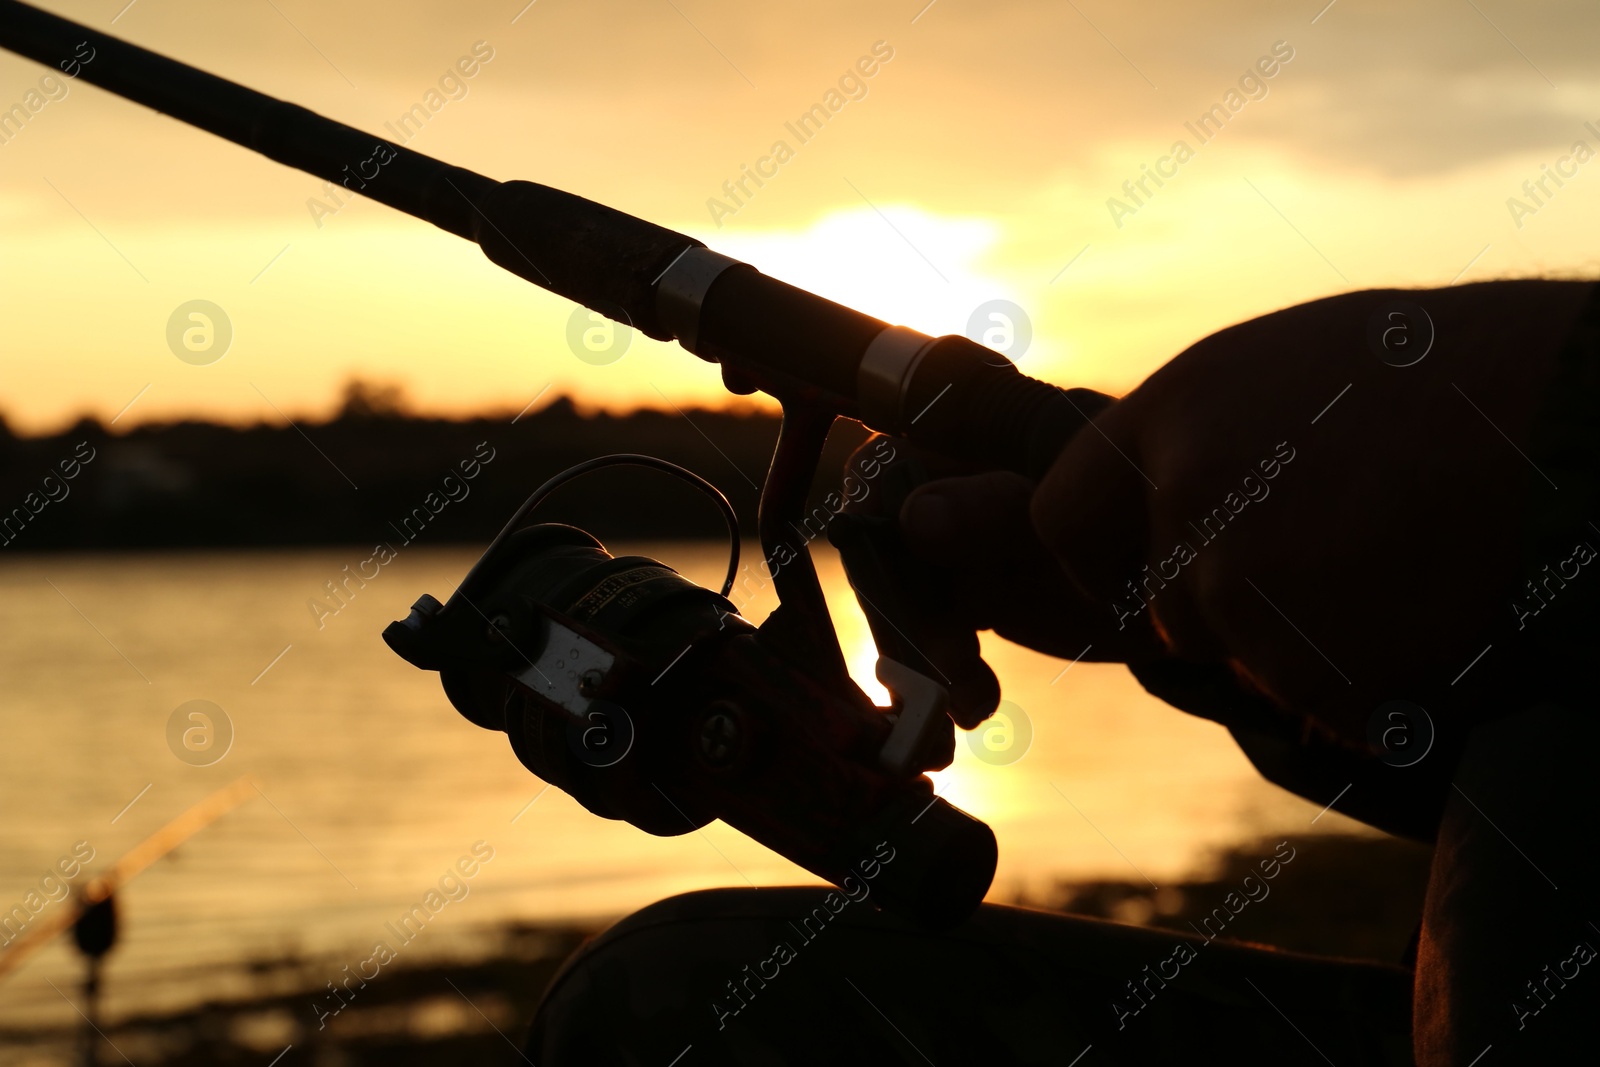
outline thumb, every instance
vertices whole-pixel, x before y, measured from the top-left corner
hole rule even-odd
[[[1039,536],[1029,508],[1038,494],[1032,482],[1014,473],[997,471],[930,482],[908,496],[900,512],[901,533],[911,554],[942,569],[947,602],[976,629],[992,629],[1003,638],[1054,656],[1120,661],[1149,649],[1147,626],[1122,626],[1104,603],[1084,596]]]
[[[1036,535],[1059,562],[1073,583],[1090,599],[1107,605],[1122,591],[1128,579],[1138,574],[1146,559],[1149,540],[1149,493],[1157,490],[1144,471],[1135,428],[1125,401],[1115,404],[1073,438],[1050,469],[1031,498],[1031,519]]]
[[[1021,475],[1002,471],[942,479],[924,484],[908,495],[900,511],[900,525],[908,548],[915,555],[929,562],[955,566],[970,566],[975,553],[1015,551],[1015,546],[1038,542],[1029,513],[1033,484]]]

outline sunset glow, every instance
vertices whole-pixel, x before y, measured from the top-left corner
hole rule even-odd
[[[0,127],[0,673],[5,683],[0,899],[1,1062],[130,1064],[612,1062],[1109,1062],[1248,1061],[1402,1062],[1413,1009],[1421,1063],[1571,1062],[1536,1045],[1583,1019],[1563,1000],[1526,1040],[1503,1010],[1516,982],[1567,964],[1595,872],[1567,841],[1593,821],[1582,801],[1588,601],[1584,419],[1596,286],[1470,282],[1600,277],[1600,81],[1594,0],[1211,0],[983,0],[666,0],[0,0]]]
[[[707,1],[683,12],[711,32],[721,56],[667,4],[612,20],[576,7],[528,10],[516,23],[495,3],[374,20],[365,3],[328,12],[285,0],[284,11],[142,4],[117,21],[118,34],[377,132],[426,99],[441,104],[407,146],[492,175],[552,183],[684,231],[773,274],[890,320],[935,333],[964,331],[979,304],[1001,298],[1025,308],[1034,340],[1018,361],[1035,376],[1120,392],[1206,332],[1279,306],[1353,288],[1586,269],[1600,198],[1573,154],[1577,142],[1600,143],[1585,126],[1586,81],[1557,18],[1520,28],[1515,51],[1485,23],[1448,5],[1343,4],[1316,21],[1239,4],[1231,12],[1166,4],[1160,17],[1089,11],[1116,50],[1069,9],[937,6],[911,24],[897,7],[824,4],[781,47],[753,12]],[[118,426],[197,415],[242,420],[328,413],[341,382],[353,375],[403,384],[417,409],[450,413],[520,408],[543,389],[607,408],[727,403],[715,370],[674,347],[636,338],[623,360],[591,367],[566,349],[570,305],[501,272],[468,243],[355,197],[328,214],[323,184],[79,82],[61,81],[59,92],[1,146],[0,215],[8,236],[0,277],[7,296],[4,414],[17,427],[45,430],[88,412],[108,420],[141,395]],[[174,361],[163,336],[169,314],[193,297],[223,306],[236,327],[233,350],[206,368]],[[834,90],[877,43],[893,51],[803,143],[789,125]],[[795,153],[729,215],[707,208],[782,139]],[[24,100],[47,73],[10,55],[0,58],[0,100]],[[441,96],[441,70],[487,50],[494,56]],[[608,23],[599,63],[577,58],[562,42],[595,38],[593,18]],[[62,14],[95,19],[96,4],[60,2]],[[1417,32],[1438,21],[1461,31],[1449,37]],[[1223,128],[1194,123],[1220,105]],[[1194,155],[1163,164],[1181,139]],[[1568,159],[1560,187],[1543,177]],[[1403,57],[1400,40],[1432,42]]]

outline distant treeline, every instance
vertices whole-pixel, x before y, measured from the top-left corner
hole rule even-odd
[[[684,465],[718,485],[736,506],[747,536],[755,536],[757,496],[779,426],[777,416],[701,410],[582,416],[565,397],[513,421],[509,415],[457,421],[411,417],[385,403],[385,391],[352,383],[340,413],[327,423],[241,427],[195,422],[143,426],[115,435],[95,420],[83,420],[58,436],[17,438],[0,420],[0,551],[221,546],[273,546],[484,543],[538,484],[577,462],[616,452],[648,453]],[[721,537],[723,525],[713,505],[681,481],[657,472],[621,468],[597,472],[556,493],[536,516],[582,526],[603,539]],[[838,486],[844,461],[866,434],[857,424],[838,425],[813,492],[814,500]]]

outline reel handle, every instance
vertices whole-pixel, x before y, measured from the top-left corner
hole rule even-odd
[[[933,478],[919,458],[909,457],[890,462],[881,472],[883,504],[878,514],[841,513],[827,528],[879,649],[877,676],[902,706],[901,717],[880,761],[894,773],[910,773],[947,766],[953,757],[953,737],[943,723],[945,714],[968,729],[994,713],[1002,692],[995,673],[982,658],[977,634],[950,609],[940,592],[952,586],[950,569],[915,558],[906,545],[897,518],[907,496]],[[1039,478],[1075,432],[1114,400],[1089,390],[1065,390],[1016,373],[1007,362],[1008,373],[978,374],[978,387],[950,403],[944,414],[908,437],[951,454],[964,443],[983,442],[973,450],[988,464]],[[937,362],[910,380],[907,396],[932,390],[942,370]],[[928,416],[943,396],[936,392],[921,415]],[[948,381],[940,390],[953,391]]]
[[[870,627],[878,653],[876,675],[895,698],[895,726],[878,759],[891,774],[907,776],[948,766],[954,758],[954,734],[950,723],[976,724],[994,712],[1000,700],[1000,684],[994,672],[982,658],[977,634],[949,609],[941,594],[953,581],[948,569],[913,557],[906,546],[897,519],[903,501],[917,487],[930,479],[922,462],[913,458],[892,461],[881,473],[886,514],[841,513],[829,524],[828,537],[838,550],[849,581]]]
[[[930,478],[923,462],[912,457],[891,461],[879,474],[885,514],[840,513],[829,525],[828,538],[839,551],[846,573],[870,628],[879,654],[877,676],[903,704],[935,702],[938,710],[959,722],[978,722],[993,712],[1000,701],[1000,685],[993,671],[981,657],[977,635],[950,611],[941,593],[952,582],[948,569],[919,560],[909,552],[899,528],[898,514],[907,496]],[[942,722],[919,727],[929,733],[920,743],[901,742],[913,750],[891,755],[904,771],[946,767],[952,757],[951,737]],[[934,683],[930,694],[915,678]],[[901,714],[920,714],[916,708],[902,708]]]

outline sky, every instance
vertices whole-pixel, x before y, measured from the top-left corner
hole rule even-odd
[[[406,146],[494,177],[552,184],[690,234],[773,275],[929,334],[984,332],[989,301],[1009,301],[1011,327],[987,334],[1033,376],[1121,393],[1205,334],[1277,308],[1353,289],[1595,272],[1600,199],[1600,81],[1590,57],[1600,10],[1580,0],[1283,1],[915,0],[757,4],[712,0],[456,0],[448,5],[407,0],[43,0],[48,9],[374,133],[420,103],[429,118]],[[18,431],[51,432],[86,414],[130,426],[189,417],[247,421],[327,417],[351,376],[401,385],[415,410],[456,415],[571,397],[590,409],[726,404],[717,370],[676,347],[633,335],[625,350],[586,351],[573,306],[494,267],[469,243],[371,201],[330,202],[319,181],[27,60],[0,54],[0,109],[44,102],[0,141],[0,410]],[[787,126],[816,104],[835,107],[823,129],[804,142]],[[772,176],[733,199],[723,187],[759,164]],[[478,50],[472,77],[450,77],[454,64]]]

